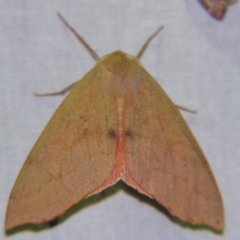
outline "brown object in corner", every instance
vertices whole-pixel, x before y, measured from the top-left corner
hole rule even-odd
[[[202,4],[213,17],[217,19],[223,19],[227,10],[228,5],[235,3],[238,0],[200,0],[200,1]]]

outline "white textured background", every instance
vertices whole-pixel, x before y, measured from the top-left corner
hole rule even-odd
[[[140,0],[103,0],[99,1],[87,0],[11,0],[0,0],[0,168],[0,179],[1,183],[0,196],[0,239],[91,239],[178,239],[232,239],[237,239],[239,235],[240,211],[240,107],[240,4],[231,6],[224,21],[216,21],[207,14],[197,1],[191,0]],[[56,16],[57,11],[61,12],[66,18],[88,41],[100,56],[119,49],[134,55],[149,35],[162,25],[166,28],[154,39],[141,59],[146,68],[159,82],[176,103],[197,110],[198,114],[183,113],[207,157],[217,180],[224,202],[226,219],[224,235],[219,235],[206,230],[192,230],[173,222],[150,200],[120,184],[92,198],[83,201],[78,210],[55,228],[37,232],[25,231],[6,237],[4,231],[4,215],[11,188],[26,157],[37,138],[61,101],[64,97],[37,98],[33,96],[33,92],[46,92],[59,90],[82,77],[93,66],[94,61],[89,54]]]

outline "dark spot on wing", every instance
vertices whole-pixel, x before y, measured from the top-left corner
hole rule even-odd
[[[128,139],[132,139],[133,138],[133,134],[130,130],[126,130],[128,131],[125,131],[125,138]]]
[[[117,135],[114,129],[110,129],[108,133],[108,136],[112,139],[116,139],[117,137]]]

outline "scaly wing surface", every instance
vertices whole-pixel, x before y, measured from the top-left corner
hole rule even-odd
[[[114,183],[115,179],[111,178],[116,151],[116,142],[109,138],[108,133],[109,129],[115,129],[117,121],[116,116],[117,109],[114,101],[103,88],[101,76],[101,72],[96,66],[80,81],[76,85],[57,110],[36,143],[25,162],[19,175],[16,181],[10,197],[6,215],[6,230],[25,223],[37,224],[45,221],[49,221],[63,213],[73,205],[85,197],[97,192]]]
[[[195,224],[202,224],[207,225],[219,230],[223,228],[223,206],[220,194],[214,177],[203,153],[184,120],[175,106],[159,85],[145,70],[141,68],[141,73],[134,75],[139,76],[139,87],[131,105],[125,109],[124,117],[125,123],[125,128],[131,130],[131,138],[126,139],[127,164],[130,177],[135,181],[128,181],[128,177],[125,181],[134,187],[153,198],[162,205],[173,215],[185,221]]]

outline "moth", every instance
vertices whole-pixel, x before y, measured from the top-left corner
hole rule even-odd
[[[135,57],[120,51],[116,51],[100,58],[81,36],[69,25],[59,13],[59,16],[97,60],[96,65],[79,81],[62,91],[48,95],[61,94],[72,88],[69,94],[54,114],[28,156],[20,172],[10,195],[6,215],[6,229],[10,229],[23,224],[36,224],[53,220],[84,198],[97,193],[121,180],[146,195],[154,199],[165,208],[169,213],[178,218],[189,223],[207,225],[218,230],[222,230],[224,220],[222,199],[217,185],[209,165],[202,151],[178,109],[152,76],[147,71],[140,62],[139,58],[152,38],[159,32],[161,28],[149,38]]]

